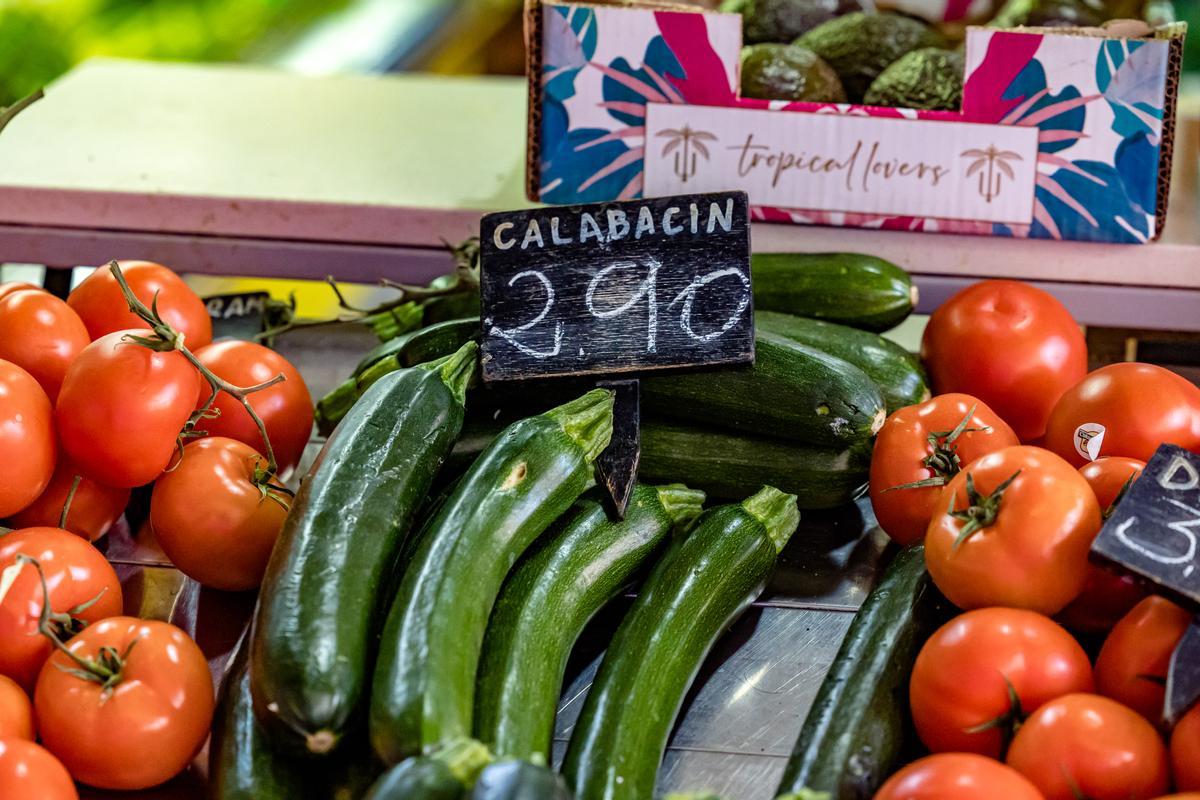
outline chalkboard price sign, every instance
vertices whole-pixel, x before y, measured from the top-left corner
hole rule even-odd
[[[1200,699],[1200,624],[1194,619],[1177,646],[1169,665],[1165,699],[1164,718],[1171,727]]]
[[[1200,457],[1178,446],[1164,444],[1155,453],[1144,470],[1104,525],[1092,546],[1092,554],[1117,564],[1157,585],[1157,590],[1193,607],[1200,603],[1200,570],[1198,566],[1198,540],[1200,536]]]
[[[748,206],[745,192],[727,192],[489,214],[481,222],[482,365],[485,382],[541,377],[648,371],[676,367],[752,363],[754,352]]]

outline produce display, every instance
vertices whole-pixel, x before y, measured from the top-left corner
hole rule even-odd
[[[76,785],[127,792],[162,785],[188,768],[207,744],[207,792],[217,800],[289,798],[650,800],[685,700],[724,633],[765,593],[803,512],[868,504],[889,544],[879,578],[855,616],[803,722],[774,796],[778,799],[1154,798],[1199,789],[1200,717],[1194,708],[1172,727],[1163,717],[1166,672],[1193,612],[1088,554],[1095,536],[1162,442],[1200,452],[1200,389],[1165,368],[1129,362],[1087,372],[1086,340],[1067,311],[1052,295],[1017,281],[979,281],[950,298],[928,320],[919,356],[887,337],[917,303],[910,276],[883,259],[859,254],[757,254],[752,261],[756,357],[752,366],[643,375],[640,470],[624,517],[613,515],[596,467],[614,437],[614,391],[575,379],[495,387],[481,383],[477,250],[461,246],[454,273],[342,320],[369,328],[381,342],[345,365],[340,384],[314,403],[300,370],[262,343],[218,339],[188,285],[163,265],[115,261],[92,274],[64,301],[27,284],[0,287],[0,439],[0,511],[9,529],[0,536],[0,798],[77,798]],[[129,616],[117,572],[101,551],[109,528],[140,505],[148,535],[179,570],[211,592],[257,592],[253,613],[224,672],[214,676],[199,644],[174,624]],[[580,714],[556,751],[555,724],[573,659],[592,622],[613,620]],[[314,463],[301,463],[315,423],[325,440]],[[290,320],[263,333],[266,341],[319,321]],[[854,15],[813,23],[808,38]]]

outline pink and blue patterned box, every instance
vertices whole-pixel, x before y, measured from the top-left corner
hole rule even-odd
[[[530,0],[527,18],[530,60],[530,131],[527,190],[531,199],[557,205],[682,193],[743,189],[749,192],[755,219],[788,223],[1142,244],[1156,238],[1165,219],[1176,91],[1184,25],[1162,26],[1143,38],[1110,38],[1059,29],[998,30],[979,27],[967,29],[963,109],[953,112],[754,100],[738,97],[741,16],[671,6]]]

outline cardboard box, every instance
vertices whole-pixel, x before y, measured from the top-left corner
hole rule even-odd
[[[530,101],[527,194],[534,201],[568,204],[680,193],[741,189],[749,192],[755,219],[790,223],[1130,243],[1150,242],[1159,235],[1166,213],[1175,107],[1185,24],[1164,25],[1139,38],[1092,30],[967,28],[963,104],[959,112],[755,100],[740,97],[741,17],[684,6],[649,3],[594,4],[551,0],[527,0]]]

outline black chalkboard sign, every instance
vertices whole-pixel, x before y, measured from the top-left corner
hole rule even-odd
[[[1092,554],[1114,563],[1154,583],[1158,592],[1168,595],[1190,607],[1200,604],[1200,560],[1198,550],[1200,535],[1200,457],[1176,445],[1164,444],[1156,452],[1103,527],[1092,545]]]
[[[482,373],[485,381],[519,380],[538,377],[637,372],[670,368],[752,363],[754,350],[748,206],[745,192],[727,192],[566,207],[556,207],[490,214],[481,221]]]
[[[1170,726],[1174,725],[1200,697],[1200,622],[1194,619],[1175,650],[1169,665],[1165,699],[1164,718]]]
[[[233,338],[247,340],[252,340],[264,330],[267,305],[270,295],[266,292],[245,292],[210,296],[203,299],[213,325],[213,338]]]

